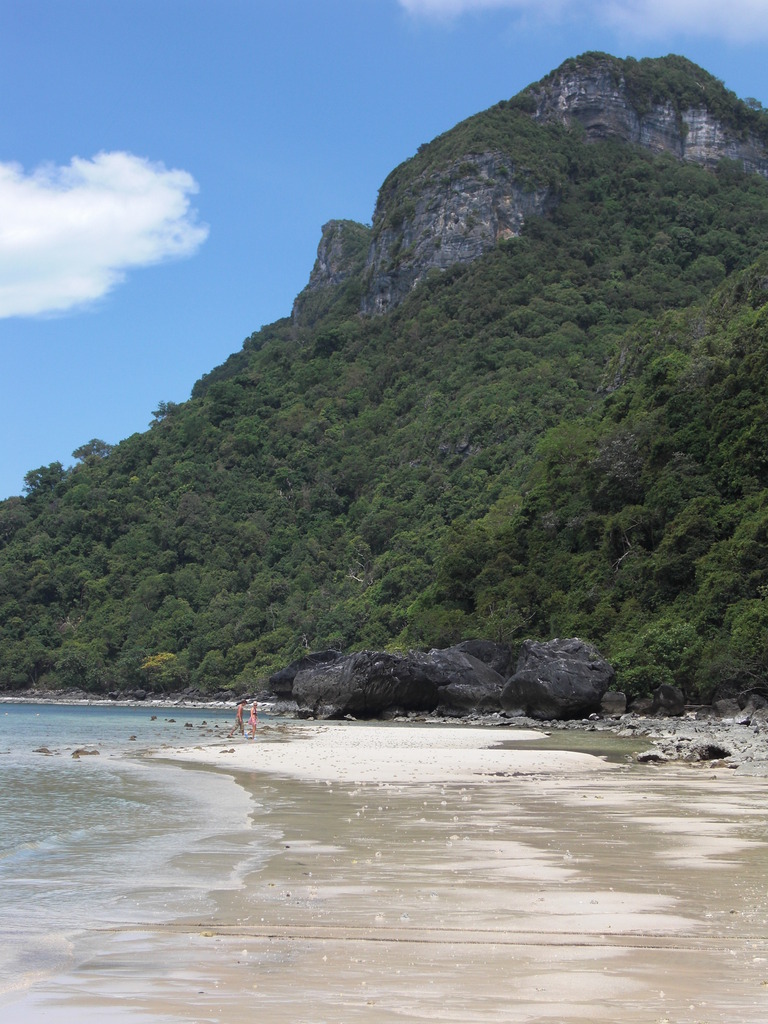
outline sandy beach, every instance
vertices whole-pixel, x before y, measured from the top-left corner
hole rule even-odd
[[[544,733],[463,726],[296,722],[288,725],[262,724],[256,741],[208,739],[190,748],[164,749],[155,755],[193,769],[225,771],[253,795],[252,825],[270,846],[265,864],[235,893],[210,880],[218,911],[208,918],[108,934],[65,983],[36,992],[23,1005],[41,1020],[206,1021],[329,1024],[396,1022],[616,1022],[698,1024],[763,1022],[768,1014],[768,886],[765,869],[768,780],[738,776],[724,767],[636,765],[626,744],[616,743],[610,757],[551,747]]]

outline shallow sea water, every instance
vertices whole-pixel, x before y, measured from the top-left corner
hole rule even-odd
[[[245,876],[259,865],[264,848],[252,825],[253,797],[224,774],[141,761],[141,751],[194,742],[195,737],[227,736],[233,717],[232,711],[56,705],[0,704],[0,1009],[43,979],[71,968],[88,955],[101,926],[106,931],[209,913],[216,893],[241,888]],[[98,754],[72,755],[78,749],[98,750]]]

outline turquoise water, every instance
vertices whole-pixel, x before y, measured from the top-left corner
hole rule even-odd
[[[246,873],[257,867],[264,849],[252,826],[253,798],[227,775],[147,761],[141,753],[227,735],[233,721],[233,711],[79,706],[0,704],[0,1008],[48,977],[75,967],[100,928],[108,932],[127,926],[210,914],[216,891],[239,888]],[[98,750],[98,754],[71,756],[79,748]]]

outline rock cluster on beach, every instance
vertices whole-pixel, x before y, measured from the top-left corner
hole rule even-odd
[[[702,718],[692,715],[677,719],[662,718],[657,720],[637,718],[623,722],[619,735],[647,735],[652,741],[652,748],[639,754],[637,760],[648,763],[661,763],[673,761],[719,763],[738,770],[742,773],[764,776],[768,775],[768,709],[761,707],[733,718],[720,719],[712,716],[708,708]]]
[[[601,701],[613,684],[614,670],[593,646],[577,638],[541,642],[525,640],[513,670],[511,648],[483,640],[469,641],[450,648],[400,654],[364,651],[348,655],[330,651],[308,656],[270,678],[270,687],[284,697],[291,696],[305,715],[317,718],[376,717],[403,712],[437,712],[451,716],[505,711],[509,714],[543,720],[569,719],[601,711]]]
[[[687,709],[681,690],[663,683],[647,701],[636,701],[628,711],[626,696],[613,690],[614,670],[592,645],[576,638],[545,642],[525,641],[513,669],[511,648],[488,641],[469,641],[452,648],[403,654],[368,652],[345,655],[334,650],[308,655],[270,678],[270,687],[282,701],[294,701],[300,718],[451,718],[490,725],[545,727],[549,729],[608,730],[622,736],[648,737],[653,746],[637,756],[643,763],[686,762],[719,762],[752,774],[768,774],[768,701],[756,693],[742,701],[719,701],[712,708]]]
[[[377,717],[397,711],[433,712],[440,709],[445,713],[491,712],[499,709],[504,681],[502,676],[487,664],[459,648],[400,654],[365,651],[339,657],[333,661],[299,668],[293,681],[292,696],[302,711],[317,718],[339,718],[348,715],[359,717]]]
[[[768,700],[757,688],[738,699],[718,700],[710,707],[687,707],[683,693],[675,687],[661,684],[651,697],[627,704],[627,697],[614,689],[614,670],[593,646],[575,637],[544,642],[524,641],[514,666],[511,647],[486,640],[471,640],[447,649],[401,653],[361,651],[350,655],[332,650],[311,653],[271,676],[260,698],[275,715],[316,719],[378,719],[416,721],[450,720],[491,727],[608,731],[624,737],[647,737],[650,747],[636,755],[639,761],[655,765],[668,762],[717,763],[749,774],[768,775]],[[164,700],[164,704],[197,705],[232,703],[232,693],[221,693],[214,700],[189,691]],[[92,695],[60,692],[27,694],[27,699],[92,702]],[[121,703],[146,702],[150,695],[122,695]]]

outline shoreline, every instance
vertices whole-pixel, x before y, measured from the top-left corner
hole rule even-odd
[[[260,713],[265,716],[281,718],[293,723],[327,726],[348,722],[360,725],[403,725],[411,728],[444,726],[468,729],[498,730],[501,734],[508,732],[511,739],[527,730],[545,734],[584,734],[601,733],[618,737],[647,741],[648,748],[636,756],[645,763],[708,763],[733,769],[741,774],[768,778],[768,712],[764,709],[729,718],[718,718],[692,711],[673,717],[660,715],[648,716],[629,711],[619,716],[593,716],[583,719],[544,721],[507,716],[503,713],[477,714],[455,717],[416,713],[387,719],[355,719],[329,720],[300,717],[293,701],[257,699]],[[203,701],[188,699],[183,696],[121,701],[70,696],[57,698],[50,694],[39,694],[33,697],[0,696],[0,705],[27,705],[44,704],[79,707],[146,709],[156,711],[234,711],[238,701]]]
[[[697,1024],[716,1019],[761,1024],[768,1009],[768,898],[764,883],[768,782],[707,764],[651,764],[547,747],[546,730],[493,729],[445,723],[261,722],[256,741],[215,739],[156,750],[141,759],[226,774],[252,798],[251,829],[267,846],[267,858],[233,891],[210,879],[211,913],[152,926],[140,924],[94,935],[92,958],[10,1007],[9,1024],[43,1015],[53,1023],[228,1020],[228,1024],[246,1024],[257,1013],[274,1024],[421,1022],[427,1017],[448,1024],[578,1024],[615,1022],[618,1002],[624,1024]],[[608,732],[584,733],[578,739],[602,748]],[[636,747],[636,738],[614,737],[617,748]],[[552,733],[555,747],[574,733]]]

